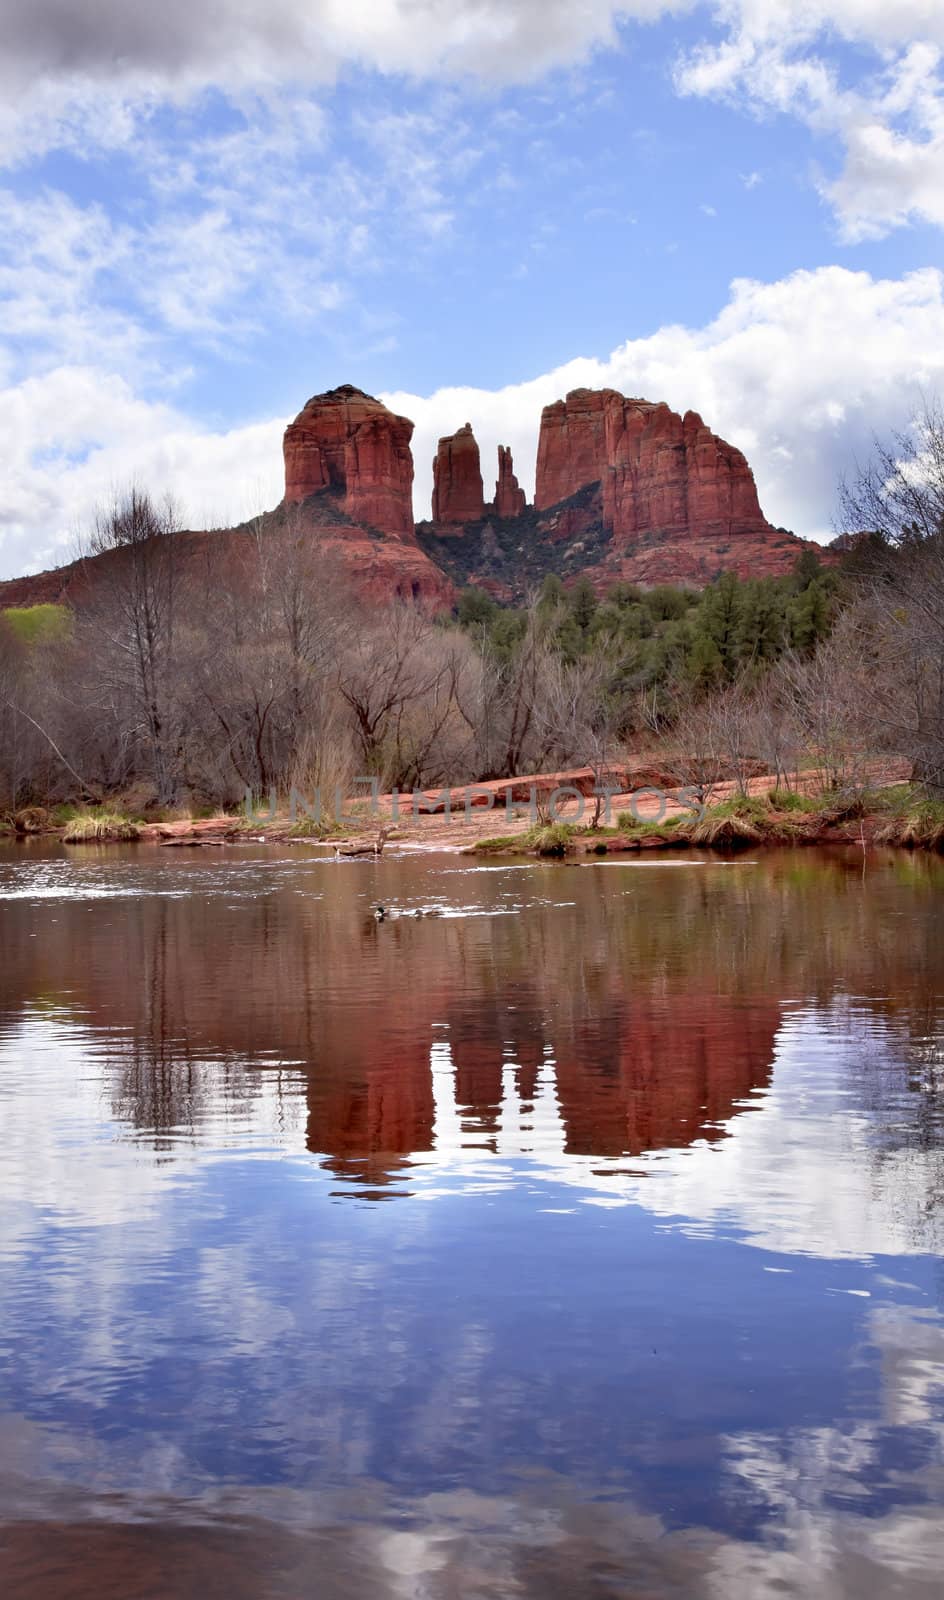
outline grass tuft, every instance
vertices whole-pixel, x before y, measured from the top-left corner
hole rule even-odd
[[[817,797],[782,788],[773,788],[767,795],[767,803],[773,810],[783,813],[795,813],[814,814],[822,808],[822,800]]]
[[[744,848],[762,841],[766,836],[762,828],[749,817],[732,812],[721,814],[719,810],[710,812],[700,821],[692,825],[690,837],[694,845],[718,849],[733,849]]]
[[[567,852],[574,830],[569,824],[561,822],[536,825],[524,837],[523,842],[528,849],[543,857],[563,857]]]
[[[678,815],[667,817],[660,821],[649,819],[638,820],[631,812],[619,812],[616,818],[616,829],[618,833],[638,838],[654,834],[660,835],[680,829],[687,819]]]
[[[921,790],[909,789],[895,793],[890,817],[879,829],[876,836],[877,842],[912,849],[921,849],[944,852],[944,802],[933,798]]]
[[[288,828],[288,836],[293,838],[323,840],[338,835],[338,826],[330,819],[324,818],[317,820],[311,816],[297,821]]]
[[[140,836],[140,829],[136,823],[125,817],[105,812],[80,814],[67,823],[62,840],[68,844],[124,842],[136,841]]]

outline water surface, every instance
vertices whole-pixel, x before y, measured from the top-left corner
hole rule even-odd
[[[6,849],[0,870],[0,1587],[23,1600],[302,1600],[398,1600],[833,1597],[938,1596],[944,1559],[944,1017],[944,866],[922,858],[798,853],[657,863],[487,865],[437,856],[335,863],[305,849],[248,847],[211,851]],[[399,915],[373,920],[378,899]]]

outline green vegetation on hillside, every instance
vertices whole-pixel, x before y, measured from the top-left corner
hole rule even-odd
[[[681,697],[708,693],[736,681],[755,681],[788,651],[804,658],[829,634],[839,607],[840,578],[835,569],[824,567],[815,552],[803,551],[790,577],[744,581],[726,573],[702,591],[662,584],[647,590],[631,584],[616,584],[600,599],[586,576],[566,587],[554,574],[545,579],[534,607],[505,608],[480,589],[468,588],[459,595],[456,622],[502,670],[513,667],[528,636],[530,611],[537,612],[547,647],[570,666],[598,655],[608,663],[609,693],[618,699],[646,693],[650,703],[650,720],[665,720]]]
[[[19,644],[27,647],[46,642],[59,642],[69,637],[72,625],[72,613],[68,607],[54,604],[38,604],[33,606],[8,608],[0,612],[0,626],[6,627]]]

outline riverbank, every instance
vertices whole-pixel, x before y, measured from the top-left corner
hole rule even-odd
[[[944,806],[907,781],[903,763],[873,762],[853,791],[827,788],[818,772],[797,773],[786,787],[769,774],[714,785],[702,800],[655,766],[607,774],[608,799],[594,826],[596,779],[590,769],[530,776],[418,796],[382,795],[370,804],[350,801],[345,825],[294,819],[289,814],[134,817],[115,809],[29,808],[6,820],[0,830],[7,838],[53,837],[70,846],[132,841],[164,848],[212,848],[248,842],[289,844],[351,858],[382,853],[428,851],[489,855],[577,856],[695,848],[731,851],[768,845],[862,845],[944,851]]]

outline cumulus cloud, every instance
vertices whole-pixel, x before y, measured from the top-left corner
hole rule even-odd
[[[220,433],[205,429],[167,403],[140,398],[124,379],[90,366],[63,366],[0,392],[0,428],[5,444],[0,490],[0,573],[7,577],[64,563],[73,557],[76,535],[87,526],[95,507],[130,480],[174,494],[192,526],[229,525],[279,501],[282,491],[280,442],[283,421],[267,420]]]
[[[428,397],[399,391],[383,397],[392,408],[415,419],[416,516],[429,516],[432,459],[439,436],[472,421],[482,449],[486,487],[490,488],[498,443],[512,444],[519,477],[531,493],[541,408],[577,386],[612,386],[626,393],[698,410],[714,429],[744,449],[755,470],[762,504],[770,520],[813,538],[829,538],[838,475],[870,449],[872,435],[904,424],[925,392],[944,392],[944,274],[931,268],[885,281],[833,266],[767,283],[738,280],[720,314],[701,329],[672,324],[622,345],[606,359],[578,358],[532,380],[497,390],[444,387]],[[263,419],[220,433],[199,425],[166,402],[146,400],[115,375],[87,365],[62,367],[0,390],[0,428],[6,444],[0,499],[0,574],[10,576],[68,559],[75,527],[87,519],[95,503],[130,478],[177,496],[191,525],[221,526],[276,503],[281,495],[281,432],[288,418]]]
[[[666,0],[268,0],[268,5],[246,5],[244,0],[220,0],[212,7],[191,4],[189,0],[165,0],[161,7],[129,6],[125,0],[106,0],[76,5],[70,0],[6,0],[3,57],[8,82],[22,82],[40,77],[110,80],[135,76],[192,85],[198,83],[257,84],[266,78],[316,82],[330,77],[345,60],[387,72],[477,74],[502,82],[531,78],[552,67],[579,59],[596,46],[613,43],[616,22],[628,17],[648,20],[669,9]]]

